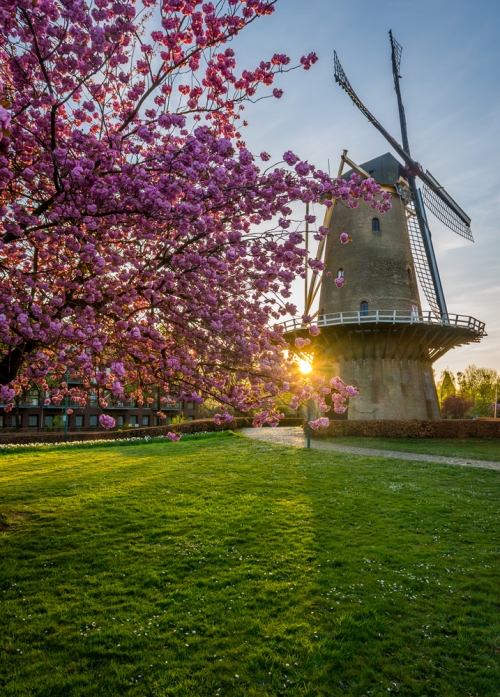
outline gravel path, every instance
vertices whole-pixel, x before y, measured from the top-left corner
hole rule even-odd
[[[325,450],[348,454],[419,461],[433,462],[447,464],[483,468],[495,470],[500,470],[500,462],[432,455],[350,446],[328,442],[318,439],[311,439],[311,448],[319,450]],[[238,431],[248,437],[276,444],[305,448],[306,440],[301,427],[280,427],[278,428],[243,428]]]

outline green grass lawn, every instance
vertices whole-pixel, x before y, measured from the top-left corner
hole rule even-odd
[[[327,438],[326,440],[333,443],[358,447],[373,448],[425,454],[496,461],[500,461],[500,438],[470,438],[464,439],[426,438],[418,438],[355,437],[341,437]]]
[[[490,697],[500,695],[500,568],[500,472],[460,467],[340,455],[335,453],[275,446],[227,434],[172,443],[12,452],[0,456],[1,509],[11,520],[0,535],[0,694],[4,697],[31,695],[39,697],[225,696],[288,695],[317,697],[378,695]]]

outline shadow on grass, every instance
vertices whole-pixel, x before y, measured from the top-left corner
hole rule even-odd
[[[2,697],[32,693],[42,697],[215,695],[383,695],[389,690],[404,695],[495,695],[500,679],[496,654],[498,579],[495,556],[500,537],[498,517],[498,473],[355,457],[275,446],[225,434],[181,443],[16,454],[0,471],[4,511],[26,511],[22,536],[1,535],[0,610],[4,631],[0,640]]]

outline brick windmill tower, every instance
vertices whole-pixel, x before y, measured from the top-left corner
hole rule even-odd
[[[361,165],[356,164],[343,153],[339,175],[349,178],[353,171],[365,178],[372,177],[385,190],[392,194],[392,210],[379,216],[366,201],[353,210],[339,200],[328,210],[324,225],[330,229],[325,243],[320,243],[317,258],[323,257],[330,275],[323,274],[323,278],[314,277],[306,291],[305,315],[309,313],[319,291],[319,305],[314,317],[321,332],[311,346],[314,370],[328,378],[339,374],[344,381],[361,389],[360,395],[353,400],[343,418],[352,419],[440,419],[440,412],[431,364],[453,347],[479,341],[485,334],[484,324],[471,317],[448,314],[423,200],[436,217],[458,234],[472,241],[470,219],[429,172],[425,172],[411,156],[399,83],[399,68],[402,49],[390,33],[394,82],[398,100],[403,147],[390,135],[364,106],[354,92],[335,53],[335,78],[361,111],[386,138],[404,163],[388,153]],[[285,324],[288,337],[308,334],[301,321],[292,320]],[[431,309],[423,313],[420,299],[419,284]],[[345,232],[352,238],[351,244],[341,244],[340,235]],[[423,181],[423,192],[417,186],[416,177]],[[343,175],[346,164],[352,169]]]

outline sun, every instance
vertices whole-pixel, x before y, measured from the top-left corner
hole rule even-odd
[[[311,372],[312,370],[312,366],[310,362],[304,359],[300,358],[297,359],[298,363],[300,372],[305,375]]]

